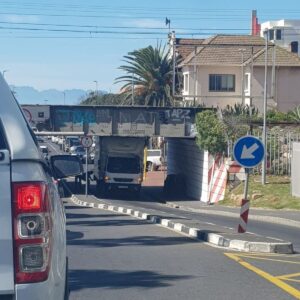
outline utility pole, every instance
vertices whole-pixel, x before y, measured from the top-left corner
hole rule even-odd
[[[193,67],[194,71],[193,69],[194,77],[194,92],[193,90],[194,95],[194,99],[193,103],[194,101],[193,105],[195,108],[196,104],[196,81],[197,71],[196,73],[197,69],[196,65],[195,63]],[[195,45],[194,52],[195,58],[197,53],[197,48]]]
[[[175,95],[175,88],[176,72],[176,44],[175,31],[172,31],[171,40],[172,44],[172,48],[173,56],[172,54],[173,63],[172,86],[172,92],[173,98]]]
[[[268,31],[264,31],[265,39],[265,67],[264,86],[264,92],[263,111],[263,144],[265,148],[264,156],[262,164],[262,177],[261,179],[262,185],[266,185],[266,178],[267,158],[267,132],[266,123],[267,103],[267,81],[268,69],[267,71],[268,65]]]
[[[65,106],[65,98],[66,94],[64,90],[63,92],[64,98],[63,104],[64,103]]]
[[[131,104],[133,107],[134,103],[134,76],[132,72],[132,82],[131,97]]]
[[[247,49],[239,49],[241,52],[241,74],[242,72],[241,77],[242,75],[241,80],[241,89],[242,101],[242,105],[245,105],[245,95],[244,91],[245,87],[244,78],[244,51]]]
[[[94,81],[96,85],[95,95],[98,96],[98,82],[99,81],[95,80]]]
[[[251,50],[251,64],[250,81],[249,83],[250,87],[250,94],[249,92],[250,100],[249,107],[250,125],[250,132],[251,136],[253,132],[252,117],[252,112],[253,90],[253,85],[254,71],[253,62],[254,48],[252,45]]]

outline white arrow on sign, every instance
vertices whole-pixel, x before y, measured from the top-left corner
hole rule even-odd
[[[257,150],[259,147],[259,145],[255,143],[256,144],[254,144],[248,148],[246,147],[248,146],[244,145],[243,148],[241,155],[241,159],[253,159],[256,157],[253,154],[253,152]]]

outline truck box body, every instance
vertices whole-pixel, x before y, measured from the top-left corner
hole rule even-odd
[[[139,192],[141,185],[143,174],[143,163],[145,143],[146,142],[145,138],[125,137],[97,137],[95,144],[94,175],[95,178],[100,186],[104,187],[104,191],[108,191],[114,189],[125,189]]]

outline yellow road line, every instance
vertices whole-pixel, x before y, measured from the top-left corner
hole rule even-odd
[[[242,257],[253,259],[264,260],[280,262],[292,264],[299,264],[300,266],[300,261],[294,261],[284,260],[274,259],[262,257],[250,255],[246,254],[247,255],[242,254],[238,254],[237,256]]]
[[[286,281],[290,281],[300,283],[300,280],[296,279],[286,278],[279,278],[281,279]],[[278,278],[280,277],[276,277]]]
[[[279,279],[264,271],[252,265],[247,262],[242,260],[238,255],[231,253],[224,253],[226,256],[232,259],[240,264],[244,267],[248,269],[262,277],[275,285],[282,289],[286,292],[293,296],[297,299],[300,299],[300,290],[298,290]]]
[[[278,278],[287,278],[298,277],[299,276],[300,278],[300,273],[293,273],[284,275],[276,276]]]

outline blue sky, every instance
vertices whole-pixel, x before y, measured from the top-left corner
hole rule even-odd
[[[9,84],[19,86],[31,86],[39,90],[54,88],[60,90],[75,88],[89,90],[95,89],[97,80],[99,90],[117,92],[120,86],[114,84],[114,79],[122,74],[118,67],[122,62],[122,57],[133,50],[156,44],[160,41],[166,42],[168,30],[164,24],[167,16],[171,21],[171,30],[174,28],[179,37],[198,37],[210,35],[217,33],[250,33],[251,10],[256,8],[260,22],[282,19],[300,19],[300,0],[272,1],[241,1],[233,0],[229,1],[175,0],[170,1],[166,0],[139,1],[135,0],[120,1],[110,0],[54,0],[50,1],[38,0],[0,0],[0,71],[6,70],[5,77]]]

